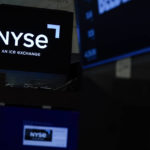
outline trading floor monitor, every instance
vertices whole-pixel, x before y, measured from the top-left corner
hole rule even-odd
[[[149,17],[150,11],[150,2],[147,0],[89,0],[76,0],[76,9],[78,28],[77,26],[78,32],[78,36],[81,53],[82,59],[82,64],[84,69],[91,68],[100,65],[112,62],[123,58],[137,55],[145,53],[150,52],[150,27],[149,29],[150,23]]]
[[[15,106],[6,106],[4,107],[0,107],[0,134],[1,132],[0,141],[0,149],[5,150],[11,150],[9,149],[18,150],[71,150],[77,150],[78,148],[79,116],[79,112],[75,111],[67,110],[53,110],[37,108],[13,107]]]

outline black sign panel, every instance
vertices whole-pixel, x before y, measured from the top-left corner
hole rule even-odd
[[[71,49],[72,37],[73,17],[73,13],[63,11],[51,10],[36,8],[22,7],[18,6],[0,5],[0,69],[5,69],[27,71],[33,72],[56,73],[60,73],[62,74],[67,72],[69,66]]]

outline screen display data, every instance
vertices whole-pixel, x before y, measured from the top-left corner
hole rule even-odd
[[[0,5],[0,60],[0,73],[1,75],[5,74],[6,81],[7,85],[29,86],[35,84],[33,83],[39,84],[40,81],[41,86],[53,87],[53,86],[63,82],[66,80],[66,77],[69,70],[71,50],[72,38],[73,18],[73,14],[68,12],[63,11],[51,10],[36,8],[6,5]],[[19,78],[15,75],[19,73],[21,76],[18,82],[16,79]],[[45,83],[49,83],[46,86]],[[12,75],[14,77],[12,80]]]
[[[76,8],[77,18],[78,28],[77,26],[78,32],[79,42],[81,51],[83,68],[85,69],[89,68],[114,61],[127,57],[137,55],[148,52],[150,52],[150,27],[149,29],[150,23],[149,17],[150,11],[150,2],[146,0],[94,0],[96,1],[90,0],[76,0]]]
[[[50,110],[41,109],[33,108],[25,108],[8,106],[6,107],[0,107],[0,123],[1,121],[0,128],[1,135],[0,138],[0,149],[11,150],[9,149],[22,150],[50,150],[48,149],[55,150],[77,150],[78,145],[78,141],[79,119],[79,113],[75,111]]]

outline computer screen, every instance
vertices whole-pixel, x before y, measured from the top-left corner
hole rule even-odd
[[[82,61],[83,68],[85,69],[97,66],[103,64],[118,60],[123,58],[137,55],[145,53],[150,52],[150,27],[149,29],[150,23],[149,17],[150,11],[150,2],[146,0],[93,0],[76,0],[76,9],[78,28],[77,26],[78,31],[79,43],[81,51]]]
[[[59,84],[63,84],[66,80],[70,65],[70,60],[72,39],[73,17],[73,13],[64,11],[52,10],[37,8],[7,5],[0,5],[0,19],[1,17],[0,26],[0,71],[2,78],[8,86],[15,86],[32,87],[37,86],[53,88]]]
[[[79,123],[79,112],[75,111],[67,110],[52,110],[36,108],[14,107],[16,106],[4,106],[6,107],[1,106],[0,109],[0,134],[1,132],[0,141],[0,149],[5,150],[11,150],[9,149],[18,150],[50,150],[48,149],[55,150],[76,150],[78,149],[78,145]]]

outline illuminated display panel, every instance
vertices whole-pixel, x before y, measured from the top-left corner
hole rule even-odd
[[[150,23],[149,19],[150,9],[150,2],[145,0],[144,1],[138,0],[94,0],[96,1],[88,0],[76,0],[76,8],[78,27],[78,34],[80,47],[81,51],[83,68],[85,69],[93,67],[121,59],[122,58],[128,57],[145,53],[150,52],[150,29],[149,27]]]
[[[7,5],[0,5],[0,19],[1,17],[0,26],[0,73],[10,74],[12,70],[13,71],[20,74],[24,74],[25,78],[20,85],[24,86],[23,82],[29,85],[28,81],[34,80],[38,80],[37,82],[41,82],[40,80],[44,80],[42,82],[48,82],[52,80],[61,80],[66,81],[66,77],[68,73],[70,65],[70,61],[72,38],[73,18],[73,14],[69,12],[53,10],[49,10],[45,9],[24,7]],[[8,84],[11,79],[7,79]],[[61,83],[63,81],[56,81]],[[45,76],[46,78],[44,81]]]
[[[78,142],[79,122],[79,112],[75,111],[67,110],[48,110],[36,108],[30,108],[16,107],[9,106],[5,107],[0,107],[0,123],[1,121],[0,128],[1,135],[0,140],[0,149],[11,150],[9,149],[31,150],[35,150],[33,149],[39,150],[43,149],[44,150],[58,150],[62,149],[67,150],[77,150],[78,146]]]

